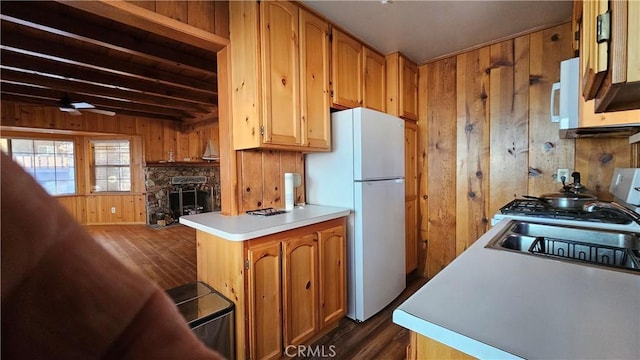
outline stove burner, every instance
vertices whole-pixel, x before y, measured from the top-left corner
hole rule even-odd
[[[259,209],[247,211],[246,213],[252,215],[256,215],[269,216],[281,214],[286,213],[286,211],[284,210],[280,210],[272,208],[262,208],[264,209]]]
[[[631,223],[632,219],[625,215],[618,212],[606,209],[602,209],[594,212],[588,212],[580,210],[559,209],[548,206],[546,206],[537,200],[519,199],[515,199],[500,209],[500,213],[506,215],[516,215],[567,220],[572,220],[594,222],[613,224],[622,224],[626,225]]]

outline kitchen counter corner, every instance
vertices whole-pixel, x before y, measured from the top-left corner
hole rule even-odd
[[[484,247],[512,223],[506,218],[487,232],[462,254],[396,309],[393,314],[393,321],[407,329],[478,358],[551,358],[576,359],[597,358],[640,359],[640,275],[636,274],[499,250]]]
[[[282,214],[267,216],[252,215],[244,214],[236,216],[226,216],[218,212],[181,216],[179,222],[182,224],[207,233],[232,241],[244,241],[322,222],[331,220],[349,215],[350,209],[307,204],[303,206],[297,206],[292,210]]]

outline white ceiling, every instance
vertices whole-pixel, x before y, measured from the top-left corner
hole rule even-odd
[[[378,0],[342,1],[313,1],[307,0],[302,2],[380,52],[385,54],[398,50],[419,64],[483,44],[490,43],[519,34],[569,21],[572,14],[572,0],[528,1],[492,1],[472,0],[468,1],[402,0],[390,0],[385,4]]]

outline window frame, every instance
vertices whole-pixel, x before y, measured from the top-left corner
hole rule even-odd
[[[87,171],[88,179],[88,188],[90,193],[95,195],[108,194],[129,194],[133,193],[133,176],[133,166],[134,160],[132,151],[133,143],[132,139],[126,138],[87,138],[88,157],[88,167]],[[117,164],[109,165],[96,165],[96,158],[95,143],[126,143],[128,144],[128,165],[121,165]],[[112,168],[128,168],[129,176],[129,190],[97,190],[97,178],[96,169],[98,168],[103,168],[107,169]]]
[[[40,181],[35,175],[31,173],[29,169],[25,169],[20,163],[18,163],[20,167],[24,169],[49,195],[56,197],[75,196],[79,195],[80,186],[78,154],[79,146],[73,137],[57,136],[37,136],[35,133],[33,136],[29,135],[6,135],[2,134],[1,138],[6,141],[6,154],[14,160],[14,140],[23,140],[35,142],[40,141],[63,142],[71,144],[73,149],[72,162],[73,176],[72,180],[73,184],[73,192],[51,193]],[[56,165],[58,156],[58,152],[55,152],[55,146],[53,155],[54,161],[54,181],[56,184],[56,190],[58,182],[56,169],[59,169]],[[31,155],[35,165],[35,160],[40,153],[36,152],[36,145],[34,144]],[[65,181],[70,181],[68,180],[60,180],[60,182]],[[32,168],[37,172],[36,167]]]

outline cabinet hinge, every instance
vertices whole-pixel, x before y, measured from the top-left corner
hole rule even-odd
[[[596,38],[597,43],[601,43],[606,42],[610,40],[610,11],[603,14],[599,14],[597,17],[597,40]]]
[[[248,270],[249,270],[250,266],[250,264],[249,259],[246,259],[245,262],[245,269]]]
[[[333,98],[334,96],[334,91],[332,90],[330,90],[330,97]]]
[[[264,126],[260,126],[260,134],[263,135],[264,135]]]

